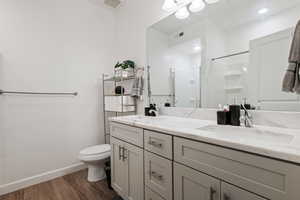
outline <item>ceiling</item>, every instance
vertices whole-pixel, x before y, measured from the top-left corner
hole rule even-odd
[[[263,19],[261,17],[266,17],[274,15],[291,8],[296,6],[300,6],[300,0],[220,0],[220,2],[215,4],[208,5],[204,10],[196,14],[192,14],[188,19],[182,20],[177,19],[174,15],[170,15],[170,16],[153,25],[152,28],[167,34],[170,34],[190,24],[198,23],[202,20],[208,19],[219,26],[225,28],[223,29],[228,29],[254,21]],[[263,8],[268,8],[269,12],[263,16],[258,14],[258,10]]]

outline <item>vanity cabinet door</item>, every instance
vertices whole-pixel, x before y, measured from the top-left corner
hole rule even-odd
[[[176,163],[174,163],[174,200],[220,200],[220,185],[221,185],[220,181],[214,178],[200,172],[196,171],[192,169]],[[238,199],[241,200],[246,200],[244,199]]]
[[[144,175],[143,177],[144,162],[143,149],[137,147],[133,145],[126,143],[125,143],[123,155],[123,161],[124,159],[127,181],[126,179],[127,189],[127,198],[123,198],[125,199],[134,200],[144,200]]]
[[[111,157],[111,170],[112,186],[115,191],[124,199],[129,200],[144,200],[144,192],[143,161],[143,150],[140,148],[117,139],[111,136],[111,146],[112,150]]]
[[[268,200],[266,199],[261,197],[254,194],[241,189],[229,184],[222,182],[221,187],[221,200]]]
[[[124,146],[124,142],[123,142],[112,137],[111,138],[111,165],[111,181],[113,189],[122,197],[125,198],[127,195],[128,186],[127,181],[127,176],[128,174],[126,173],[127,169],[126,163],[123,161],[122,154],[122,150]]]

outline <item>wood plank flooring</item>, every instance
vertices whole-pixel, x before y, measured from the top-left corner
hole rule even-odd
[[[89,183],[86,179],[87,174],[87,170],[83,170],[78,172],[43,183],[32,186],[12,193],[6,195],[0,196],[0,200],[112,200],[112,198],[116,196],[116,193],[108,188],[106,181],[101,181],[94,183]]]

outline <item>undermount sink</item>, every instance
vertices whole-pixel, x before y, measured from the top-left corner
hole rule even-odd
[[[196,129],[198,130],[210,132],[222,137],[223,137],[230,140],[247,141],[254,141],[258,143],[266,143],[283,144],[287,144],[291,143],[294,138],[294,136],[287,133],[278,132],[270,130],[271,128],[260,127],[248,128],[243,127],[225,126],[213,125],[209,125]]]

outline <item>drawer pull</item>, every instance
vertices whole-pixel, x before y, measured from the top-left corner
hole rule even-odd
[[[223,196],[223,200],[230,200],[230,197],[226,194],[224,192]]]
[[[122,150],[123,154],[122,152],[123,156],[122,154],[123,159],[121,160],[125,161],[128,157],[127,156],[127,148],[126,150],[123,146],[122,148]]]
[[[119,146],[119,160],[123,159],[122,158],[122,148],[124,147]]]
[[[214,195],[215,195],[217,191],[212,187],[210,187],[210,200],[214,200]]]
[[[151,176],[161,181],[163,180],[163,175],[160,175],[159,173],[152,171],[150,172],[150,176]]]
[[[162,148],[163,144],[162,143],[158,143],[154,141],[150,140],[148,143],[148,144],[158,148]]]

